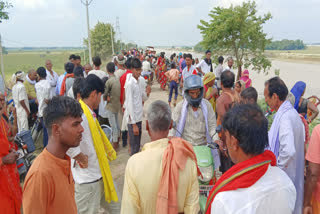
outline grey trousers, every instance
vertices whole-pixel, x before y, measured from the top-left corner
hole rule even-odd
[[[113,140],[112,144],[113,143],[120,141],[118,140],[120,136],[120,127],[118,121],[118,111],[117,113],[113,113],[113,112],[107,110],[108,119],[112,130],[112,142]]]
[[[132,124],[128,124],[129,141],[130,146],[131,150],[131,155],[133,155],[139,152],[140,150],[141,141],[142,131],[142,122],[139,122],[135,124],[138,126],[139,130],[139,135],[135,136],[133,132],[133,128]]]
[[[78,214],[98,214],[100,209],[101,208],[108,212],[110,214],[116,214],[120,213],[121,205],[121,198],[119,193],[115,182],[114,183],[118,197],[119,198],[118,202],[113,202],[109,203],[105,201],[104,192],[104,186],[103,181],[102,179],[98,181],[93,183],[87,184],[75,184],[75,199],[78,211]]]

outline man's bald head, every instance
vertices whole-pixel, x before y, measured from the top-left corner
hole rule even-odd
[[[48,71],[52,71],[52,64],[51,60],[48,59],[47,61],[46,59],[45,66],[46,67]]]
[[[92,66],[90,64],[86,64],[84,67],[85,73],[87,74],[92,70]]]
[[[28,76],[30,80],[34,80],[33,81],[37,79],[37,73],[35,69],[30,69],[28,72]]]

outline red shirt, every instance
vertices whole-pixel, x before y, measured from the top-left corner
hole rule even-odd
[[[132,72],[131,70],[127,70],[126,73],[123,74],[120,78],[121,93],[120,96],[120,102],[123,106],[124,100],[123,101],[124,92],[124,88],[126,80],[127,75],[130,73],[132,73]]]

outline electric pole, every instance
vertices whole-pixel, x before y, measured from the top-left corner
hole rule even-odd
[[[0,55],[1,65],[2,81],[0,89],[3,94],[5,93],[6,84],[5,83],[5,79],[4,68],[3,53],[2,47],[1,34],[0,35]]]
[[[119,17],[116,17],[116,35],[118,35],[118,39],[120,42],[120,50],[122,50],[122,47],[121,34],[119,21]]]
[[[111,39],[112,51],[112,55],[114,55],[114,48],[113,35],[113,26],[110,22],[110,27]]]
[[[88,8],[90,4],[91,4],[93,0],[81,0],[81,1],[86,7],[86,12],[87,22],[88,38],[88,43],[89,55],[89,59],[90,65],[92,61],[91,46],[90,31],[89,20],[89,10]]]

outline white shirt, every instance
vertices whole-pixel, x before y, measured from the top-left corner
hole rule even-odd
[[[72,86],[67,93],[67,96],[72,98],[75,99],[74,97],[73,90],[73,86]]]
[[[231,69],[233,68],[231,68],[227,65],[225,69],[224,68],[223,72],[227,70],[229,70],[233,73],[235,72]]]
[[[100,78],[101,80],[106,77],[108,77],[107,73],[101,70],[91,70],[88,74],[88,75],[93,74],[94,74]]]
[[[50,95],[50,91],[51,89],[50,84],[48,80],[41,80],[35,84],[35,87],[37,99],[39,104],[38,107],[38,115],[39,117],[43,117],[43,112],[45,108],[47,105],[45,102],[45,100],[48,100],[52,98]]]
[[[100,169],[99,163],[92,138],[92,137],[88,121],[85,115],[83,113],[82,118],[83,120],[81,124],[84,129],[84,130],[82,134],[82,141],[81,141],[79,146],[77,147],[71,148],[67,151],[67,155],[68,155],[72,158],[71,163],[71,168],[73,176],[75,183],[79,184],[91,182],[95,181],[101,178],[102,177]],[[85,155],[89,156],[88,157],[88,167],[86,168],[80,168],[80,167],[73,158],[81,153],[81,152]],[[94,115],[93,111],[89,108],[90,111],[92,115]]]
[[[277,162],[278,167],[282,169],[287,174],[294,184],[297,191],[297,200],[295,206],[294,214],[300,214],[303,207],[304,187],[304,151],[305,131],[304,126],[296,110],[293,108],[289,110],[282,115],[279,130],[279,140],[280,144],[279,149],[279,154]]]
[[[221,192],[216,195],[211,207],[211,213],[218,214],[291,214],[294,208],[296,199],[296,191],[294,185],[286,174],[280,169],[269,165],[267,172],[254,184],[248,188],[241,188],[236,190]]]
[[[28,97],[26,91],[26,90],[23,83],[19,81],[18,80],[14,86],[13,85],[12,91],[12,95],[16,109],[17,113],[17,117],[22,117],[26,116],[26,112],[25,110],[20,103],[20,101],[24,100],[25,104],[29,111],[30,111]]]
[[[145,86],[144,88],[145,83],[143,84],[144,80],[142,77],[138,79],[138,81],[131,75],[133,74],[128,74],[126,80],[125,87],[124,85],[125,91],[125,101],[124,105],[125,109],[124,117],[125,117],[128,124],[136,124],[137,122],[141,122],[143,118],[143,101],[145,98]]]
[[[220,64],[218,64],[215,69],[215,75],[217,80],[218,78],[217,83],[218,88],[221,88],[221,75],[224,70],[222,65]]]
[[[188,70],[188,66],[185,67],[182,72],[183,80],[184,80],[188,77],[194,74],[195,73],[197,74],[198,72],[196,68],[196,66],[195,68],[192,64]]]
[[[145,60],[144,62],[143,60],[142,67],[142,71],[151,71],[151,69],[150,62]]]
[[[205,61],[206,60],[201,60],[201,62],[195,67],[199,68],[200,67],[202,72],[206,74],[206,73],[210,72],[211,68],[212,65],[209,66]]]
[[[52,97],[56,95],[56,87],[59,76],[58,77],[57,73],[52,70],[53,74],[52,76],[50,72],[51,71],[46,70],[46,75],[47,73],[46,80],[50,81],[49,82],[51,87],[50,92],[50,96]]]

